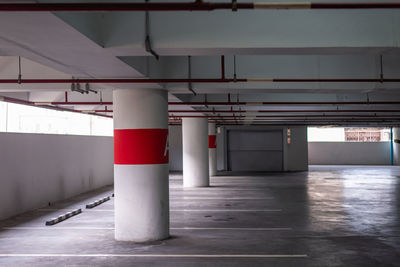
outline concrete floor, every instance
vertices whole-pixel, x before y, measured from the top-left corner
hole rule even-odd
[[[112,187],[99,190],[0,222],[0,266],[53,266],[57,265],[116,266],[316,266],[400,266],[400,167],[375,167],[311,166],[309,172],[291,173],[249,174],[223,175],[211,178],[211,188],[182,189],[182,175],[170,174],[171,238],[164,241],[141,244],[114,241],[113,225],[113,199],[91,210],[83,209],[83,213],[53,226],[43,226],[46,220],[67,210],[81,207],[95,199],[111,194]]]

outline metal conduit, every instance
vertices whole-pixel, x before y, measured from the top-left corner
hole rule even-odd
[[[400,8],[400,2],[327,2],[323,3],[305,2],[264,2],[242,3],[234,1],[218,3],[216,2],[207,2],[200,0],[193,2],[170,2],[164,3],[160,2],[146,3],[36,3],[28,3],[0,4],[0,12],[23,12],[64,11],[68,11],[72,12],[81,11],[91,12],[96,11],[199,11],[230,10],[235,11],[239,10],[266,9],[396,9]]]
[[[273,117],[263,116],[253,119],[249,120],[244,116],[230,116],[233,118],[225,118],[222,123],[228,123],[231,121],[235,122],[237,125],[237,121],[242,122],[250,121],[267,122],[273,122],[280,121],[284,122],[284,124],[301,122],[308,124],[314,124],[353,123],[375,123],[379,122],[386,123],[400,123],[400,119],[384,118],[387,116],[381,117],[376,117],[374,116],[365,118],[361,117],[356,119],[356,116],[349,116],[352,118],[346,119],[331,119],[327,116],[321,116],[321,118],[300,118],[296,119],[292,118],[286,118],[274,119]],[[41,107],[54,110],[65,111],[79,113],[88,113],[99,116],[105,117],[112,118],[112,116],[93,113],[85,111],[75,110],[54,106],[51,105],[51,103],[46,104],[42,103]],[[7,97],[0,97],[0,100],[6,102],[26,105],[33,106],[37,106],[37,103],[29,101]],[[174,116],[170,116],[175,119],[170,119],[168,123],[175,123],[181,121],[181,118]],[[216,116],[216,118],[210,117],[210,121],[214,121],[221,124],[221,119]],[[322,118],[327,120],[321,120]]]
[[[168,102],[169,105],[174,106],[180,106],[184,105],[191,106],[253,106],[276,105],[399,105],[400,101],[323,101],[313,102],[309,101],[305,102],[293,102],[295,101],[288,102],[284,102],[279,102]],[[112,105],[114,104],[111,102],[57,102],[33,102],[37,105],[62,105],[67,106],[71,105],[73,106],[84,105]],[[232,112],[238,112],[233,110],[232,110]]]
[[[86,114],[90,113],[90,114],[102,117],[112,118],[112,116],[94,113],[89,112],[85,111],[71,109],[55,106],[50,103],[44,103],[41,105],[39,105],[43,108],[61,111],[65,111],[77,113]],[[28,101],[14,98],[2,96],[0,96],[0,101],[2,101],[10,103],[26,105],[31,106],[39,106],[34,102]]]
[[[246,118],[340,118],[344,117],[357,118],[400,118],[400,114],[398,115],[382,115],[380,116],[375,114],[373,115],[266,115],[246,116],[242,115],[232,116],[207,115],[196,115],[192,116],[172,115],[168,116],[171,118],[219,118],[223,119],[228,118],[235,118],[239,119]]]
[[[328,122],[333,124],[339,122],[363,122],[367,123],[377,122],[398,123],[400,123],[400,120],[390,119],[379,119],[374,120],[366,119],[343,119],[327,120],[315,119],[317,120],[301,119],[273,119],[267,120],[269,119],[255,120],[239,120],[231,119],[229,120],[222,120],[222,122],[230,122],[234,121],[243,122],[254,122],[252,121],[266,122],[270,121],[271,122],[284,122],[288,124],[292,122]],[[221,122],[221,120],[213,119],[208,120],[211,122]]]
[[[135,78],[113,79],[101,79],[83,78],[81,79],[9,79],[0,79],[0,84],[41,84],[39,83],[48,84],[81,83],[112,83],[116,84],[137,83],[143,84],[152,83],[215,83],[258,82],[285,83],[329,83],[327,82],[334,83],[399,83],[400,79],[396,78],[386,78],[382,79],[378,78],[309,78],[239,78],[235,79],[229,78],[203,78],[181,79],[153,79]]]
[[[214,114],[225,113],[245,113],[248,117],[250,112],[250,115],[254,115],[258,113],[400,113],[400,110],[253,110],[255,111],[249,110],[215,110],[211,111],[197,110],[169,110],[168,113],[210,113]],[[113,113],[113,110],[104,109],[106,110],[81,110],[86,112],[107,113]],[[179,116],[181,115],[176,115]]]
[[[285,101],[285,102],[279,101],[281,102],[169,102],[169,105],[178,105],[201,106],[252,106],[275,105],[396,105],[400,104],[400,101],[321,101],[315,102],[307,101],[297,102],[293,101],[289,102]]]
[[[367,109],[369,110],[364,109],[366,110],[169,110],[170,113],[351,113],[355,112],[360,113],[384,113],[388,112],[393,113],[399,113],[400,111],[400,110],[391,110],[387,109],[383,110],[375,110]],[[112,110],[97,110],[94,112],[112,112]]]

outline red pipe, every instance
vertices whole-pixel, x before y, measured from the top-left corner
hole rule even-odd
[[[30,3],[4,4],[0,4],[0,11],[6,12],[17,11],[27,11],[31,12],[54,11],[209,11],[227,9],[234,11],[242,9],[387,9],[400,8],[400,3],[396,2],[384,2],[380,3],[360,2],[352,2],[348,3],[344,2],[321,3],[303,2],[265,2],[245,3],[229,2],[215,3],[198,0],[194,2],[176,2],[162,3],[158,2],[152,3],[48,3],[28,4]]]
[[[330,2],[322,3],[311,3],[311,9],[395,9],[400,8],[400,3],[396,2],[382,2],[376,1],[378,2],[372,2],[346,3],[347,2],[341,3]]]
[[[300,122],[293,122],[289,124],[288,122],[280,123],[272,122],[274,123],[245,123],[241,122],[235,123],[230,122],[228,123],[215,122],[217,125],[222,126],[250,126],[248,125],[255,126],[286,126],[290,125],[303,126],[324,126],[328,125],[328,126],[332,125],[332,123],[326,122],[315,122],[308,123]],[[335,122],[334,125],[339,126],[366,126],[371,125],[369,124],[374,122]],[[396,126],[400,125],[399,123],[395,123],[391,122],[392,123],[379,124],[379,126],[392,126],[396,125]],[[182,125],[180,124],[171,124],[174,125]]]
[[[267,120],[269,119],[249,120],[237,120],[240,121],[284,121],[289,124],[291,122],[299,121],[306,122],[328,122],[332,123],[337,122],[352,122],[350,121],[357,122],[400,122],[400,119],[373,119],[361,118],[357,119],[354,118],[350,119],[343,119],[325,120],[317,119],[313,120],[307,119],[273,119]],[[215,119],[210,119],[210,121],[215,122],[221,121],[222,120]],[[232,121],[236,121],[236,119],[231,119],[227,120],[223,120],[225,122]]]
[[[19,99],[7,97],[1,97],[1,100],[5,102],[25,105],[38,107],[38,105],[34,102]],[[40,107],[53,110],[64,111],[73,112],[75,113],[88,114],[88,112],[86,112],[78,110],[74,110],[61,107],[54,106],[49,103],[47,104],[40,105]],[[112,116],[94,113],[90,115],[93,115],[103,117],[112,118]]]
[[[388,83],[386,82],[396,83],[400,82],[400,79],[394,78],[381,79],[375,78],[317,78],[319,79],[307,78],[302,79],[294,78],[281,78],[277,79],[271,78],[240,78],[236,79],[228,78],[220,79],[222,78],[203,78],[181,79],[151,79],[135,78],[113,79],[100,79],[84,78],[82,79],[20,79],[22,80],[14,79],[0,79],[0,84],[36,84],[40,83],[47,84],[79,83],[139,83],[143,84],[152,83],[224,83],[247,82],[261,82],[284,83],[289,83],[293,82],[300,83],[307,82],[312,83],[317,82],[326,83],[324,82],[341,83]]]
[[[249,110],[234,110],[236,111],[224,110],[205,111],[197,110],[170,110],[167,112],[172,113],[211,113],[215,114],[222,113],[400,113],[400,110],[253,110],[255,111]],[[113,113],[113,110],[104,109],[106,110],[85,110],[86,112],[107,113]],[[176,117],[186,117],[185,115],[181,116],[182,115],[173,115]],[[278,117],[283,117],[287,115],[278,116]],[[246,116],[245,114],[240,116]],[[261,115],[255,115],[258,117]],[[292,116],[291,114],[286,116]],[[307,114],[302,116],[308,116]],[[328,116],[333,116],[331,115],[325,115]],[[300,116],[302,115],[297,115]]]
[[[24,84],[36,84],[40,83],[47,84],[79,83],[226,83],[235,82],[235,79],[225,79],[211,78],[201,79],[203,78],[198,79],[194,78],[195,79],[144,79],[140,78],[140,79],[135,78],[129,79],[130,78],[124,79],[98,79],[84,78],[82,79],[21,79],[20,81],[16,79],[0,79],[0,84],[11,84],[15,83]],[[236,82],[247,82],[247,79],[237,79]]]
[[[229,110],[169,110],[170,113],[344,113],[349,112],[347,113],[357,112],[378,113],[385,112],[396,113],[400,112],[400,110],[389,110],[385,109],[387,110],[233,110],[235,111]],[[104,112],[104,110],[97,110],[94,112]]]
[[[49,102],[49,104],[54,105],[69,105],[73,106],[78,105],[113,105],[113,102]],[[38,105],[42,102],[36,102],[35,101],[36,105]],[[46,103],[48,102],[43,102]]]
[[[169,102],[168,105],[179,105],[202,106],[206,106],[204,105],[213,106],[228,106],[235,105],[239,106],[250,105],[260,105],[258,106],[267,105],[396,105],[400,104],[400,101],[351,101],[353,102],[347,101],[340,102],[338,101],[327,101],[323,102],[206,102],[208,103],[200,102]]]
[[[272,82],[280,83],[285,82],[298,82],[296,83],[310,82],[314,83],[315,82],[330,82],[349,83],[360,83],[381,82],[379,83],[388,82],[400,82],[400,79],[392,79],[366,78],[321,78],[316,79],[310,78],[278,78],[277,78],[272,79]],[[248,79],[248,81],[256,81],[258,80],[254,80]]]
[[[223,55],[221,57],[221,79],[225,79],[225,59]]]
[[[230,106],[234,105],[239,106],[245,106],[247,105],[252,106],[275,105],[399,105],[400,101],[346,101],[339,102],[339,101],[312,102],[309,101],[307,102],[301,102],[206,102],[170,102],[167,104],[174,106],[174,105],[179,106],[183,105],[194,106]],[[49,104],[54,105],[113,105],[113,102],[49,102]],[[235,113],[244,111],[231,110],[231,112]],[[34,102],[39,105],[42,102]],[[268,112],[270,111],[262,111],[264,112]],[[276,111],[271,111],[272,112]]]
[[[400,118],[400,115],[384,115],[380,116],[374,115],[351,115],[347,114],[345,115],[259,115],[251,117],[250,118],[250,119],[255,118],[340,118],[344,117],[355,118]],[[235,115],[229,116],[207,115],[182,115],[184,116],[178,115],[179,116],[173,115],[168,116],[171,118],[219,118],[223,119],[228,118],[245,118],[247,117],[243,115],[233,116]]]
[[[373,116],[368,118],[369,120],[362,121],[353,119],[351,120],[329,120],[329,123],[346,122],[355,122],[359,123],[364,122],[399,122],[400,120],[396,120],[390,119],[391,120],[386,120],[380,117]],[[27,105],[32,106],[36,106],[38,105],[34,102],[23,100],[7,97],[2,97],[2,101],[13,103]],[[300,121],[302,122],[306,121],[308,124],[312,123],[327,122],[327,120],[317,121],[319,120],[297,119],[277,119],[280,121],[285,121],[285,125],[291,122],[296,122]],[[86,112],[59,107],[48,105],[42,105],[40,107],[54,110],[65,111],[79,113],[86,113]],[[230,120],[237,121],[238,116],[229,116],[235,118],[229,119],[225,119],[225,123]],[[112,118],[112,116],[97,114],[92,114],[98,116]],[[254,119],[257,121],[275,121],[277,120],[259,119]],[[210,115],[210,121],[221,122],[217,119],[213,119]],[[179,121],[181,119],[176,116],[170,116]],[[245,118],[245,116],[241,116],[238,118]],[[354,115],[349,117],[355,117]],[[326,115],[322,117],[327,117]],[[213,116],[218,117],[219,116]],[[265,116],[260,116],[263,117]],[[239,120],[242,121],[244,120]]]
[[[0,11],[27,11],[31,12],[54,11],[210,11],[220,9],[233,9],[232,2],[218,3],[196,1],[194,2],[183,2],[155,3],[157,2],[149,3],[46,3],[30,4],[26,3],[14,4],[0,4]],[[237,3],[237,9],[253,9],[254,7],[253,3]]]

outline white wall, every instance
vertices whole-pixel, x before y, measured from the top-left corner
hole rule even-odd
[[[113,137],[51,135],[47,134],[0,133],[0,220],[32,209],[44,206],[51,202],[63,199],[113,183]]]
[[[390,142],[318,142],[308,142],[309,160],[309,164],[312,165],[390,165]]]

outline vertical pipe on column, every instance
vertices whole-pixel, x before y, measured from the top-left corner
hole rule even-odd
[[[114,111],[114,181],[115,203],[115,240],[142,242],[165,239],[169,236],[169,210],[168,165],[168,108],[167,91],[155,89],[131,89],[129,90],[117,90],[113,91]]]
[[[209,186],[209,170],[208,147],[208,120],[205,118],[182,118],[183,158],[183,183],[184,187],[205,187]]]
[[[209,175],[211,176],[215,176],[217,173],[217,166],[216,147],[216,127],[215,123],[209,123],[208,126],[209,149]]]
[[[394,165],[394,160],[393,145],[394,140],[392,139],[394,139],[393,136],[393,127],[390,127],[390,165]]]

